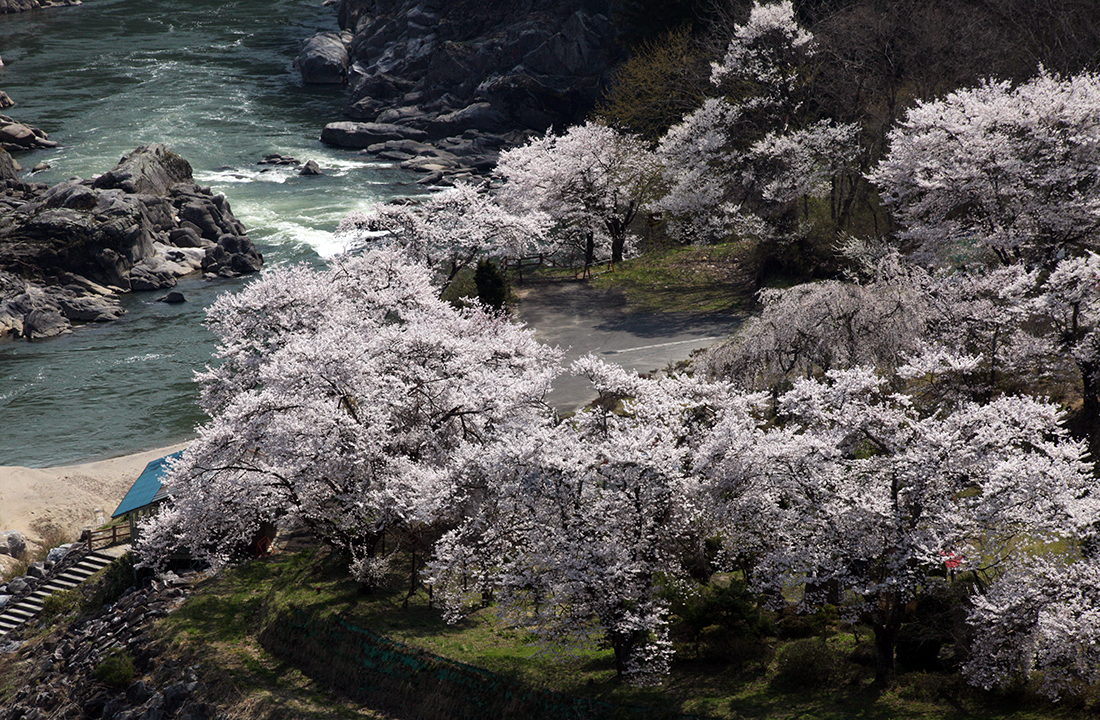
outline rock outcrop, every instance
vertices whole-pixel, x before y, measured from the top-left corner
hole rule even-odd
[[[313,36],[302,43],[297,60],[304,82],[315,84],[344,84],[348,78],[349,58],[347,47],[353,36],[349,33],[336,33],[326,32]]]
[[[5,151],[0,156],[0,337],[46,338],[69,331],[73,322],[101,322],[115,319],[123,313],[117,294],[131,291],[158,290],[174,286],[178,277],[202,271],[224,277],[257,272],[263,259],[247,237],[244,226],[233,216],[228,200],[195,183],[189,163],[160,144],[143,146],[121,159],[117,166],[94,180],[75,179],[53,186],[20,181]]]
[[[0,145],[4,150],[11,151],[41,149],[57,147],[57,143],[49,139],[48,134],[41,130],[19,122],[5,115],[0,115]]]
[[[81,4],[81,0],[0,0],[0,14],[13,13],[42,8],[77,5]]]
[[[364,149],[386,160],[392,148],[379,146],[394,141],[429,142],[441,150],[488,138],[478,150],[452,154],[471,162],[415,163],[414,168],[444,180],[481,173],[494,165],[500,148],[526,140],[530,133],[580,122],[594,105],[619,57],[613,26],[607,18],[610,2],[603,0],[338,0],[336,6],[343,34],[321,34],[303,44],[299,62],[305,82],[315,82],[312,65],[321,54],[332,59],[325,77],[339,76],[343,56],[332,44],[342,40],[349,64],[343,72],[351,93],[346,113],[354,122],[334,122],[323,129],[322,140],[332,145]]]
[[[206,689],[196,674],[200,666],[181,664],[177,659],[164,656],[164,649],[152,633],[154,623],[179,607],[186,598],[196,577],[192,572],[182,578],[170,573],[128,590],[114,602],[43,637],[31,640],[0,638],[0,655],[12,655],[20,684],[7,705],[0,708],[0,720],[24,720],[53,717],[74,718],[188,720],[213,720],[227,717],[216,706],[203,700]],[[96,678],[96,670],[113,657],[125,657],[135,679],[115,687]]]

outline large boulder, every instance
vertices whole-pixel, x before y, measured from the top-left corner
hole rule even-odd
[[[41,6],[38,0],[0,0],[0,13],[15,13],[38,8]]]
[[[459,110],[439,116],[429,124],[427,130],[429,136],[437,138],[450,137],[461,134],[467,130],[475,130],[492,133],[501,132],[507,129],[510,123],[507,117],[499,110],[495,108],[488,102],[478,102]]]
[[[7,150],[0,148],[0,185],[5,185],[11,183],[20,183],[20,178],[14,160]]]
[[[351,34],[324,32],[303,41],[296,61],[304,82],[316,84],[344,84],[347,80],[349,61],[347,43],[351,38]]]
[[[206,249],[202,264],[203,272],[223,277],[229,277],[258,272],[262,266],[263,260],[262,256],[247,237],[236,235],[226,234],[219,238],[217,244]]]
[[[0,115],[0,147],[6,150],[24,150],[50,148],[56,147],[57,143],[48,139],[48,134],[39,129],[21,123],[7,116]]]
[[[0,0],[0,14],[13,13],[48,7],[77,5],[81,4],[81,0]]]
[[[26,549],[26,539],[24,535],[17,531],[7,531],[0,534],[0,552],[17,558],[22,556]]]
[[[127,193],[136,194],[165,195],[174,184],[193,181],[192,168],[188,162],[162,144],[156,143],[146,146],[141,146],[122,158],[116,167],[100,176],[93,182],[92,187],[98,189],[119,189]]]

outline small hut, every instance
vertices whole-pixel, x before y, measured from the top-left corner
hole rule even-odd
[[[158,504],[168,497],[162,482],[168,471],[168,464],[183,454],[183,450],[149,462],[140,476],[136,479],[118,507],[112,515],[112,519],[126,517],[129,522],[131,538],[136,538],[136,523],[139,518],[151,515]]]

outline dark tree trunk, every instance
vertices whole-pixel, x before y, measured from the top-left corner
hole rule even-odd
[[[612,255],[612,264],[614,265],[622,262],[624,253],[625,243],[625,233],[612,237],[612,243],[611,247]]]
[[[876,659],[876,674],[875,683],[881,686],[887,686],[892,683],[895,675],[895,652],[896,642],[900,631],[903,608],[896,593],[883,593],[879,598],[879,606],[876,619],[872,622],[875,637]]]
[[[641,633],[632,633],[630,634],[613,634],[610,639],[615,656],[616,673],[620,678],[625,677],[628,669],[628,665],[630,657],[634,649],[645,634]]]

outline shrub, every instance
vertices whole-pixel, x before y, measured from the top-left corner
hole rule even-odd
[[[801,639],[792,642],[780,648],[776,655],[775,664],[776,673],[775,682],[778,687],[794,690],[814,688],[824,686],[835,679],[840,668],[840,660],[835,652],[824,642],[818,639]]]
[[[135,585],[136,579],[135,561],[132,553],[127,553],[113,562],[102,570],[100,576],[92,583],[83,589],[83,600],[82,605],[84,610],[94,610],[117,600],[129,589]]]
[[[478,299],[485,305],[498,310],[502,309],[507,299],[508,291],[506,280],[503,274],[497,266],[488,259],[483,259],[478,261],[474,277]]]
[[[42,607],[38,617],[43,621],[48,621],[59,616],[65,615],[77,609],[80,604],[81,599],[79,593],[75,590],[68,590],[51,594],[43,600]]]
[[[102,662],[98,664],[93,672],[93,676],[97,681],[116,689],[125,689],[132,683],[135,675],[133,659],[128,653],[121,649],[115,649]]]

